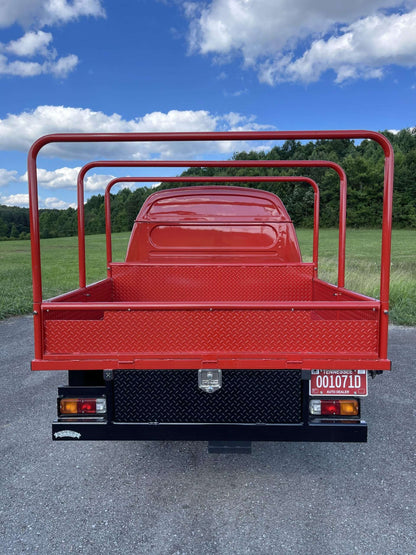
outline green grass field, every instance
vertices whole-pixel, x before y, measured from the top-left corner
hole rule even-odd
[[[393,234],[392,257],[390,322],[403,325],[416,325],[416,230],[395,230]],[[0,318],[31,312],[31,278],[30,241],[9,241],[0,243]],[[380,241],[381,232],[377,230],[363,230],[349,229],[347,233],[346,274],[346,286],[351,289],[376,298],[379,292]],[[42,240],[43,291],[46,298],[77,288],[78,273],[77,252],[77,239],[73,237]],[[330,229],[325,229],[320,232],[319,259],[319,277],[336,284],[337,269],[338,231]],[[105,235],[86,236],[87,266],[87,281],[91,283],[105,277]],[[113,257],[115,261],[123,261],[130,233],[113,234]],[[304,261],[310,261],[312,253],[312,230],[299,229],[298,234]]]

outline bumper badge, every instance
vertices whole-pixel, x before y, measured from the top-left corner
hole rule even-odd
[[[207,393],[212,393],[220,389],[222,385],[222,373],[221,369],[199,369],[198,374],[198,385],[200,389]]]

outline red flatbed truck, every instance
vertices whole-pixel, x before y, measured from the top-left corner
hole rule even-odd
[[[393,158],[393,151],[385,136],[370,131],[319,131],[315,132],[255,132],[152,134],[67,134],[44,136],[31,147],[28,169],[30,198],[34,303],[35,358],[32,362],[32,370],[68,370],[68,384],[58,390],[58,417],[51,428],[54,440],[208,440],[212,451],[247,449],[250,441],[367,441],[367,424],[360,418],[360,397],[367,395],[367,374],[390,370],[387,348]],[[108,278],[88,286],[85,280],[85,249],[82,177],[78,181],[79,251],[80,288],[46,301],[42,299],[36,158],[42,146],[54,142],[277,140],[292,139],[369,138],[379,143],[385,152],[385,170],[380,293],[379,301],[344,288],[346,189],[341,183],[338,285],[332,285],[318,278],[318,208],[315,212],[313,263],[303,263],[294,227],[282,202],[274,194],[256,189],[222,186],[199,186],[156,192],[146,200],[133,226],[125,263],[112,263],[108,188],[106,193]],[[206,162],[135,161],[137,166],[262,166],[256,161]]]

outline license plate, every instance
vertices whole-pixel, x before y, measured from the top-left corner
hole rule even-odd
[[[367,371],[363,370],[312,370],[310,384],[310,396],[367,396]]]

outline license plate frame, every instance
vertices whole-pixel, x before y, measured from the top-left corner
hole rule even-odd
[[[368,376],[366,370],[311,370],[311,379],[309,385],[309,396],[336,397],[352,396],[357,397],[366,397],[368,394]]]

